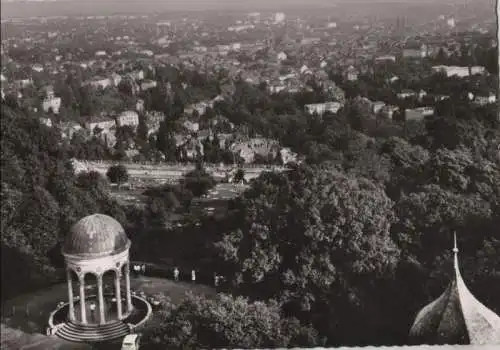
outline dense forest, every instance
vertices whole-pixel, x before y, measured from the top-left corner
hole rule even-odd
[[[68,150],[61,141],[60,135],[55,129],[47,127],[21,109],[13,109],[2,104],[1,119],[1,188],[2,194],[1,209],[2,269],[2,298],[7,298],[60,280],[62,275],[56,267],[61,266],[60,243],[70,226],[83,217],[92,213],[101,212],[108,214],[125,224],[126,217],[123,210],[110,198],[107,189],[107,181],[97,173],[88,173],[75,176],[72,166],[69,161]]]

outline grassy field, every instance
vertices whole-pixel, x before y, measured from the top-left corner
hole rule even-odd
[[[216,187],[209,192],[206,197],[194,199],[193,204],[196,206],[210,207],[210,203],[213,202],[227,201],[237,197],[249,186],[244,185],[225,183],[216,184]],[[122,205],[133,205],[142,206],[147,202],[148,196],[144,195],[145,188],[123,189],[114,188],[111,191],[112,196]]]
[[[1,349],[10,350],[23,350],[27,349],[40,350],[58,349],[62,350],[99,349],[119,349],[119,344],[111,344],[95,345],[72,343],[56,337],[47,336],[44,334],[50,312],[54,310],[58,302],[67,300],[67,284],[60,284],[37,292],[21,296],[6,302],[2,305],[1,340]],[[180,302],[188,291],[209,297],[216,295],[215,290],[205,286],[186,283],[176,283],[169,280],[150,277],[131,278],[131,286],[132,290],[145,292],[147,296],[159,293],[164,293],[171,298],[174,303]],[[153,313],[153,317],[147,324],[154,324],[155,318]]]

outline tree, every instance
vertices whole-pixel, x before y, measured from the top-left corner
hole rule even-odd
[[[242,168],[238,168],[234,176],[233,180],[235,183],[239,183],[243,181],[245,181],[245,173],[243,169]]]
[[[53,251],[58,253],[61,261],[59,242],[69,230],[72,224],[83,217],[92,213],[99,212],[112,215],[124,223],[123,214],[119,205],[110,199],[106,191],[101,189],[100,185],[86,186],[87,181],[75,178],[73,169],[68,163],[68,144],[61,141],[56,131],[40,124],[37,118],[20,109],[12,109],[2,104],[0,151],[2,166],[1,241],[3,258],[10,263],[2,266],[2,298],[8,298],[44,287],[62,277],[54,267],[58,267]]]
[[[210,175],[202,168],[198,168],[188,173],[184,176],[183,182],[182,180],[183,187],[192,192],[194,196],[198,197],[207,194],[211,188],[215,187],[216,183],[215,179]]]
[[[163,309],[159,313],[160,324],[157,328],[145,334],[145,342],[154,349],[175,348],[189,349],[202,348],[265,348],[303,346],[314,346],[320,343],[316,332],[310,327],[302,325],[297,319],[285,317],[276,302],[251,302],[245,298],[219,294],[215,300],[207,299],[190,294],[180,305],[175,306],[168,301],[162,302]]]
[[[390,279],[399,259],[399,251],[390,236],[390,225],[394,218],[391,201],[381,188],[368,180],[344,175],[328,164],[316,167],[299,166],[283,174],[264,173],[258,178],[240,200],[235,201],[235,216],[231,218],[236,224],[215,245],[217,255],[234,292],[262,299],[277,298],[291,314],[304,321],[311,321],[323,335],[327,335],[332,342],[342,340],[349,343],[362,343],[376,339],[381,328],[387,327],[390,317],[383,312],[384,304],[391,305],[375,285]],[[358,331],[353,332],[349,327],[359,328],[362,323],[365,328],[362,340]],[[334,314],[341,314],[345,317],[336,323]],[[377,295],[377,302],[372,302],[373,295]],[[377,319],[378,324],[371,321]]]
[[[120,185],[128,181],[129,175],[126,167],[120,164],[119,165],[115,165],[110,167],[107,172],[106,175],[111,183],[114,183]]]
[[[168,123],[165,121],[161,122],[156,141],[156,148],[164,154],[166,160],[171,161],[176,160],[176,153],[177,149],[176,142],[171,129],[169,129]]]

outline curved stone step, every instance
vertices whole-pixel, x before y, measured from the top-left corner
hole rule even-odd
[[[101,326],[95,325],[79,325],[71,323],[67,323],[55,333],[56,335],[66,340],[76,342],[99,342],[116,339],[124,336],[130,333],[128,326],[125,323],[117,321],[112,323]]]

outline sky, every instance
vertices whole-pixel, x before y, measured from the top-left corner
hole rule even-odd
[[[2,5],[1,18],[40,16],[76,15],[106,15],[118,12],[123,13],[143,13],[190,10],[224,10],[222,9],[257,11],[262,10],[273,10],[286,12],[287,8],[299,6],[303,7],[332,6],[339,3],[349,4],[360,6],[364,3],[376,4],[374,3],[415,4],[433,3],[438,4],[451,3],[462,4],[466,3],[473,4],[485,4],[495,9],[495,0],[0,0]]]

